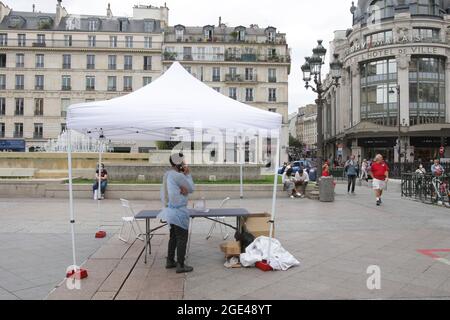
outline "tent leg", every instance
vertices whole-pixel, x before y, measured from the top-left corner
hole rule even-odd
[[[73,186],[72,163],[71,131],[70,128],[67,132],[68,142],[67,146],[68,164],[69,186],[69,201],[70,221],[71,229],[72,251],[73,265],[68,267],[66,271],[66,275],[68,278],[74,275],[76,279],[82,279],[87,277],[87,271],[77,266],[76,257],[75,231],[74,205],[73,202]]]
[[[98,182],[97,197],[97,205],[98,225],[98,230],[94,238],[101,239],[106,237],[106,231],[102,230],[101,210],[100,205],[101,198],[102,196],[101,187],[102,165],[101,167],[102,160],[102,156],[103,148],[102,150],[103,145],[101,140],[100,139],[99,150],[99,160],[98,164],[99,168]]]
[[[240,197],[241,201],[244,197],[243,184],[243,168],[245,160],[245,152],[244,154],[243,149],[242,136],[240,139],[240,177]]]
[[[271,256],[271,251],[273,234],[274,224],[276,212],[277,189],[278,181],[278,168],[280,156],[280,132],[278,132],[277,145],[275,153],[274,162],[273,164],[274,168],[274,180],[273,191],[272,206],[272,210],[270,228],[270,234],[269,251],[268,262],[270,262]]]

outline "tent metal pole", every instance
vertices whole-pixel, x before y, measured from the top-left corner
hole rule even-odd
[[[78,268],[76,261],[76,255],[75,232],[75,220],[74,215],[73,192],[73,187],[72,164],[72,160],[71,131],[70,128],[67,132],[67,138],[68,142],[67,146],[68,164],[69,186],[69,205],[70,217],[71,231],[72,247],[73,267]],[[76,272],[77,270],[73,270]]]
[[[270,262],[271,256],[271,251],[273,234],[274,226],[276,211],[277,189],[278,181],[278,168],[280,156],[280,136],[281,138],[280,131],[278,132],[277,143],[277,147],[276,147],[274,160],[275,160],[273,164],[274,168],[274,180],[273,191],[272,206],[272,210],[270,228],[270,238],[269,245],[268,262]]]
[[[240,136],[240,175],[240,197],[241,201],[244,197],[243,184],[243,168],[245,157],[245,153],[243,151],[243,145],[242,136]],[[242,154],[244,153],[244,155]]]

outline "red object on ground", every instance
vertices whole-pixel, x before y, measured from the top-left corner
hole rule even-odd
[[[266,260],[262,260],[264,261],[258,262],[254,265],[259,269],[265,272],[269,271],[273,271],[273,268],[268,264]]]
[[[69,278],[73,277],[73,276],[77,279],[82,280],[80,279],[84,279],[88,277],[88,273],[87,270],[83,269],[80,269],[76,271],[74,270],[69,271],[71,272],[67,272],[66,277]]]
[[[99,239],[100,238],[105,238],[106,236],[106,232],[104,231],[99,231],[95,234],[95,238]]]

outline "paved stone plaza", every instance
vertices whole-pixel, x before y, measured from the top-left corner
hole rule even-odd
[[[82,282],[82,290],[67,291],[62,284],[47,297],[50,291],[64,280],[65,268],[72,263],[67,209],[69,204],[63,200],[0,199],[0,299],[237,299],[407,299],[411,298],[436,299],[450,299],[450,252],[435,252],[441,259],[418,252],[418,250],[450,248],[450,210],[401,199],[399,192],[391,191],[386,195],[383,207],[376,207],[370,190],[365,187],[359,188],[355,197],[347,195],[343,185],[338,185],[335,203],[323,203],[306,199],[299,200],[279,199],[276,235],[286,249],[300,261],[302,265],[285,272],[264,273],[257,269],[225,269],[223,254],[219,251],[220,233],[218,229],[211,240],[204,240],[211,224],[203,220],[194,221],[193,237],[188,261],[196,268],[192,274],[178,276],[163,269],[168,230],[164,229],[153,240],[153,253],[147,266],[143,264],[142,242],[126,245],[117,240],[115,236],[101,240],[93,239],[98,223],[98,205],[92,200],[76,200],[78,259],[83,262],[90,257],[86,264],[90,276]],[[101,217],[110,236],[117,232],[123,211],[118,200],[101,201]],[[381,290],[368,291],[366,282],[369,275],[365,272],[371,264],[381,267]],[[270,200],[249,200],[242,200],[242,206],[254,212],[264,212],[270,208]],[[157,209],[161,205],[157,202],[135,201],[136,209]],[[240,206],[239,199],[228,203],[233,207]],[[208,205],[214,208],[220,201],[209,201]]]

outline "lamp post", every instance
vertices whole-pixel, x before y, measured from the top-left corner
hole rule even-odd
[[[398,135],[398,156],[399,168],[398,173],[399,171],[399,176],[401,179],[401,174],[402,170],[401,165],[402,165],[401,154],[401,124],[400,103],[400,85],[398,85],[391,88],[388,93],[393,94],[397,93],[397,115]],[[406,154],[406,149],[405,151],[405,156]]]
[[[317,106],[317,135],[318,133],[317,146],[318,170],[322,170],[324,151],[323,122],[323,107],[325,100],[323,97],[324,93],[328,91],[333,86],[339,87],[339,80],[341,77],[341,72],[343,65],[338,59],[339,55],[334,53],[334,58],[330,65],[331,76],[333,81],[326,87],[322,82],[322,74],[321,76],[322,67],[327,50],[322,45],[323,40],[318,40],[318,45],[312,50],[314,55],[305,58],[306,62],[301,68],[306,89],[310,89],[317,94],[316,104]],[[310,83],[313,79],[315,86],[312,86]]]

